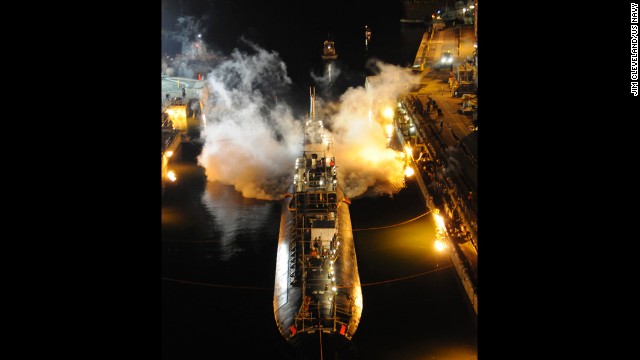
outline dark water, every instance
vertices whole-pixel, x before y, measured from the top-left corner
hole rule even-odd
[[[162,359],[215,359],[294,358],[275,326],[272,300],[280,210],[280,203],[244,198],[229,186],[206,182],[203,170],[193,161],[198,149],[186,147],[181,164],[176,169],[180,182],[166,190],[162,203]],[[405,189],[392,196],[363,197],[352,200],[351,213],[359,270],[363,289],[364,305],[362,319],[353,340],[358,359],[473,359],[477,357],[477,326],[449,259],[433,249],[434,227],[432,218],[428,215],[402,225],[384,228],[416,218],[427,210],[417,185],[409,179]],[[236,45],[239,34],[250,37],[264,47],[280,54],[294,83],[289,101],[293,107],[308,108],[308,87],[312,84],[311,71],[321,76],[326,65],[320,58],[322,42],[330,32],[340,57],[334,64],[342,70],[331,88],[325,90],[324,96],[336,99],[348,86],[362,86],[370,71],[365,66],[366,59],[375,58],[404,67],[412,62],[423,32],[422,28],[403,28],[395,17],[398,10],[392,3],[377,12],[370,8],[349,8],[341,13],[330,6],[326,12],[304,16],[302,9],[289,8],[281,14],[268,6],[279,6],[280,2],[270,2],[241,10],[241,3],[214,1],[201,9],[209,14],[207,41],[220,51],[229,51]],[[365,49],[363,25],[369,25],[373,32],[371,45]],[[173,14],[163,12],[163,24]]]

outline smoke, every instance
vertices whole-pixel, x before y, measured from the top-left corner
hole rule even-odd
[[[202,194],[202,202],[215,220],[215,231],[219,227],[223,230],[219,232],[220,255],[220,259],[227,261],[232,259],[245,249],[245,245],[237,242],[238,234],[249,232],[255,234],[261,234],[260,230],[268,221],[271,207],[269,203],[264,201],[248,199],[245,198],[228,185],[212,182],[208,182],[206,189]],[[258,240],[263,239],[259,236],[256,236]]]
[[[245,197],[269,200],[278,199],[287,192],[292,180],[294,161],[301,154],[303,137],[301,123],[294,118],[291,108],[286,104],[277,101],[279,95],[287,91],[291,81],[286,72],[286,66],[275,52],[269,52],[243,39],[250,49],[250,53],[235,49],[228,59],[218,64],[207,76],[209,94],[205,108],[207,122],[204,131],[205,144],[198,161],[204,168],[208,180],[230,184]]]
[[[269,200],[277,199],[287,192],[291,184],[294,160],[302,153],[302,121],[296,119],[289,105],[277,101],[278,95],[287,91],[291,82],[286,72],[286,66],[275,52],[269,52],[245,40],[251,51],[247,52],[235,49],[227,60],[221,62],[207,76],[209,94],[205,108],[207,123],[204,132],[205,145],[198,161],[205,168],[208,180],[230,184],[245,197]],[[389,148],[385,126],[394,121],[382,115],[386,108],[396,109],[398,96],[407,91],[407,85],[417,79],[404,69],[375,60],[370,65],[377,73],[368,90],[363,86],[348,89],[336,103],[327,103],[318,97],[315,109],[332,133],[341,186],[345,195],[352,198],[362,195],[371,187],[375,187],[378,193],[394,194],[404,187],[405,153]]]
[[[181,44],[181,52],[177,54],[174,58],[167,57],[163,57],[161,66],[163,75],[191,78],[197,78],[197,73],[204,74],[212,65],[212,64],[219,60],[219,56],[212,50],[208,48],[203,39],[206,33],[200,19],[189,16],[177,18],[179,31],[165,33],[171,39],[177,41]]]
[[[206,74],[207,88],[201,99],[204,103],[205,124],[201,136],[205,144],[197,162],[204,168],[208,180],[231,185],[245,197],[267,200],[280,199],[290,188],[295,158],[301,156],[303,135],[302,125],[307,115],[295,116],[290,106],[283,101],[290,90],[291,80],[288,76],[286,66],[277,53],[268,51],[244,39],[240,42],[247,45],[245,50],[235,49],[227,56],[220,56],[208,49],[199,35],[204,34],[200,21],[191,17],[179,18],[180,31],[171,35],[182,43],[182,52],[173,59],[163,59],[163,72],[169,76],[196,78],[198,73]],[[407,85],[415,82],[418,78],[403,68],[373,60],[367,64],[376,75],[367,88],[363,86],[349,88],[335,103],[327,103],[321,98],[316,99],[316,110],[332,133],[340,184],[345,194],[352,198],[362,195],[372,187],[379,193],[394,194],[404,187],[405,154],[390,148],[385,127],[393,123],[393,119],[383,116],[385,108],[396,109],[398,96],[407,91]],[[322,89],[329,89],[340,74],[339,68],[328,66],[322,76],[310,74]]]
[[[418,76],[408,73],[405,69],[375,60],[369,64],[378,75],[371,78],[368,90],[364,87],[349,88],[340,98],[336,113],[329,120],[329,127],[332,129],[340,182],[345,195],[352,198],[364,194],[368,188],[375,185],[379,193],[394,194],[404,187],[404,176],[405,156],[403,152],[394,150],[388,147],[385,126],[394,120],[386,117],[382,114],[386,108],[396,109],[398,96],[407,91],[407,85],[416,81]]]

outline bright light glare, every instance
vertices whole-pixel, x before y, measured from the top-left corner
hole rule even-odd
[[[412,155],[412,148],[408,145],[404,147],[404,149],[407,155],[413,156]]]
[[[172,182],[174,182],[178,179],[177,178],[174,171],[173,170],[169,170],[171,171],[168,171],[167,176]]]
[[[407,166],[404,171],[405,177],[410,177],[414,175],[414,171],[412,167],[408,166]]]
[[[393,115],[394,113],[392,108],[390,107],[386,107],[383,111],[383,116],[388,119],[393,119]]]
[[[438,230],[444,230],[445,228],[445,224],[444,219],[441,215],[437,214],[433,214],[434,219],[436,223]]]
[[[393,133],[393,125],[391,124],[389,124],[385,126],[386,134],[387,132],[387,137],[391,137]]]
[[[441,252],[446,248],[446,244],[442,241],[438,239],[435,242],[435,247],[437,251]]]
[[[165,155],[168,159],[169,158],[173,155],[173,151],[170,150],[166,152]]]

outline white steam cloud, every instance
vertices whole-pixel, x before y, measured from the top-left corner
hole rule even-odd
[[[288,190],[292,177],[294,161],[302,152],[302,131],[301,122],[295,120],[291,110],[287,105],[277,101],[278,96],[291,82],[286,72],[286,67],[276,52],[268,52],[253,44],[246,42],[253,49],[251,54],[235,49],[228,60],[223,61],[207,75],[209,94],[205,108],[207,123],[203,135],[205,143],[198,161],[205,168],[208,181],[217,181],[234,186],[244,197],[271,200],[281,198]]]
[[[290,106],[283,101],[291,83],[284,63],[276,52],[270,52],[243,39],[250,51],[235,50],[228,56],[218,56],[208,49],[198,34],[203,34],[198,21],[191,18],[181,18],[180,23],[183,31],[172,35],[182,42],[183,51],[173,59],[163,59],[163,73],[169,76],[196,78],[198,73],[206,75],[207,91],[202,96],[206,121],[201,136],[205,144],[197,162],[204,168],[208,180],[231,185],[245,197],[267,200],[279,199],[290,189],[295,158],[301,156],[303,137],[302,125],[308,114],[296,118]],[[417,77],[403,68],[373,60],[368,65],[378,74],[367,89],[364,85],[348,89],[336,103],[327,103],[321,98],[316,98],[316,110],[332,133],[340,184],[346,196],[356,198],[371,189],[376,193],[394,194],[404,187],[405,153],[389,148],[385,127],[394,121],[382,115],[386,108],[396,109],[398,97],[407,91],[407,85],[417,81]],[[326,67],[323,76],[311,75],[320,89],[329,90],[341,71],[336,67]]]
[[[405,161],[403,152],[388,148],[385,128],[386,124],[392,124],[393,120],[386,118],[382,115],[385,108],[396,109],[398,96],[407,91],[407,85],[416,81],[418,76],[408,73],[406,69],[374,60],[371,64],[379,73],[368,90],[364,87],[350,88],[341,96],[337,112],[330,118],[329,125],[333,131],[333,138],[336,149],[336,161],[339,166],[339,180],[345,195],[352,198],[364,194],[369,187],[376,186],[378,192],[392,194],[398,192],[404,185],[404,171]]]

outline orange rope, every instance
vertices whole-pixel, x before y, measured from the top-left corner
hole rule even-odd
[[[163,277],[160,279],[167,281],[195,285],[211,287],[232,288],[240,289],[257,290],[273,290],[274,288],[261,287],[241,286],[226,285],[205,283],[188,281]],[[368,283],[361,284],[361,286],[367,286],[383,284],[395,282],[429,274],[432,273],[449,268],[454,265],[449,265],[442,267],[421,273],[404,277],[387,280],[383,281]],[[347,288],[345,287],[338,287],[341,288]]]
[[[430,213],[432,211],[430,210],[425,213],[414,218],[397,224],[387,226],[379,227],[368,228],[356,229],[352,229],[352,231],[361,231],[372,230],[388,228],[399,226],[416,220]]]

